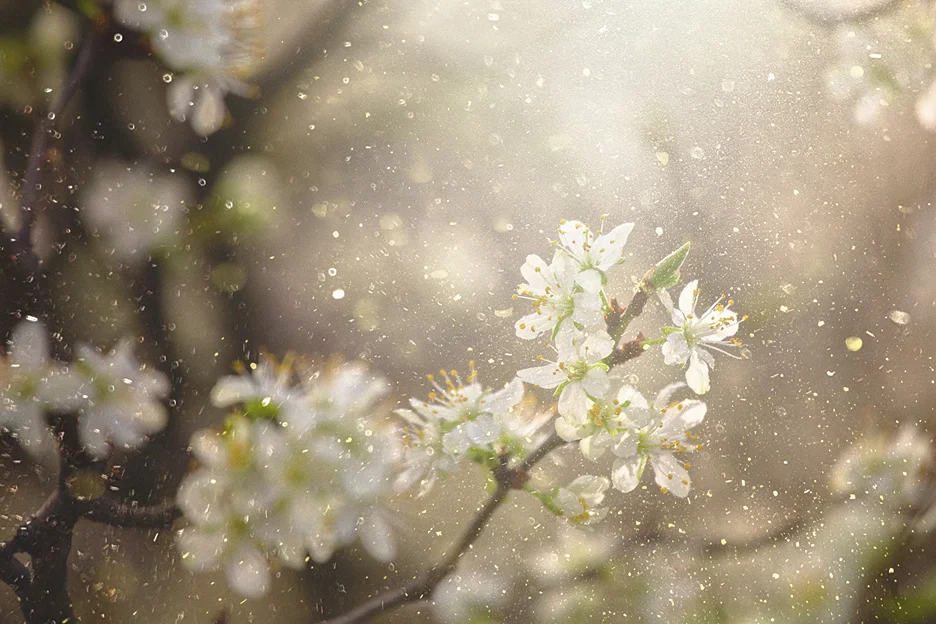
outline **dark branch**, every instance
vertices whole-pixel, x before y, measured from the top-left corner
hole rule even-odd
[[[152,506],[144,506],[122,503],[107,497],[103,497],[89,501],[83,502],[78,506],[82,517],[92,521],[123,528],[138,528],[153,529],[170,527],[174,521],[182,515],[181,510],[172,502],[165,502],[161,504]]]
[[[21,222],[17,238],[18,248],[25,254],[33,257],[31,235],[37,214],[41,174],[45,163],[48,139],[54,128],[56,122],[73,96],[81,87],[92,65],[93,51],[95,39],[90,32],[85,38],[78,56],[51,109],[42,119],[33,134],[25,178],[21,206]]]
[[[516,489],[518,483],[524,483],[530,470],[551,451],[566,443],[554,433],[520,463],[512,467],[507,464],[508,458],[504,457],[499,470],[494,471],[497,487],[463,532],[461,537],[441,562],[425,573],[415,578],[405,585],[387,593],[378,595],[341,616],[321,622],[323,624],[351,624],[366,621],[377,613],[409,603],[421,601],[430,596],[441,581],[456,569],[459,560],[478,538],[511,489]]]

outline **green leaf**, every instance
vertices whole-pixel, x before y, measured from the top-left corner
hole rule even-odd
[[[690,248],[690,242],[687,242],[681,247],[667,256],[655,265],[646,281],[654,290],[669,288],[676,285],[680,278],[679,270],[686,259]]]

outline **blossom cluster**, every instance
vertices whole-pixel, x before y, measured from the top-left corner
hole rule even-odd
[[[584,457],[593,461],[610,449],[615,458],[610,484],[624,493],[636,488],[648,463],[654,468],[656,484],[680,498],[688,495],[690,484],[686,455],[703,447],[691,430],[703,421],[707,406],[696,398],[672,399],[683,383],[668,385],[651,404],[614,368],[617,345],[625,328],[614,324],[623,317],[606,290],[609,270],[623,262],[624,246],[634,224],[622,224],[603,234],[578,221],[562,221],[556,249],[550,264],[531,254],[520,270],[527,283],[520,286],[517,297],[531,300],[533,311],[515,322],[516,335],[526,340],[548,335],[556,359],[540,358],[543,365],[518,371],[518,378],[535,386],[553,390],[558,397],[557,435],[568,441],[577,441]],[[701,314],[696,312],[699,295],[698,281],[690,282],[682,291],[675,306],[664,287],[678,282],[678,271],[688,250],[688,245],[661,262],[639,285],[645,296],[656,291],[674,324],[661,328],[661,338],[643,342],[642,350],[661,343],[664,363],[684,368],[687,385],[698,395],[710,389],[710,370],[714,365],[714,351],[738,357],[730,352],[741,344],[735,337],[741,320],[730,308],[733,302],[719,298]],[[609,484],[607,479],[586,475],[542,498],[551,509],[584,524],[600,520],[603,511],[598,507]]]
[[[456,471],[466,459],[484,464],[493,462],[506,453],[521,457],[543,437],[537,432],[552,415],[549,411],[529,418],[520,413],[524,392],[523,383],[517,378],[498,391],[485,390],[478,379],[473,361],[465,384],[456,371],[441,371],[441,381],[430,375],[429,379],[434,389],[426,400],[410,398],[411,409],[400,409],[395,411],[406,423],[403,435],[403,468],[396,482],[398,491],[419,484],[421,494],[426,493],[438,479]]]
[[[6,356],[0,359],[0,427],[9,431],[27,451],[37,457],[45,457],[54,447],[54,441],[45,416],[50,412],[77,413],[80,440],[86,451],[95,457],[103,459],[115,448],[130,450],[140,447],[149,436],[162,430],[167,420],[167,411],[161,400],[169,396],[169,381],[163,373],[139,364],[133,356],[132,341],[122,340],[110,351],[103,353],[87,345],[78,345],[76,360],[69,365],[51,360],[49,337],[46,328],[35,318],[28,317],[14,327]]]
[[[159,59],[175,71],[182,72],[182,77],[172,79],[167,96],[170,113],[179,121],[190,119],[195,131],[205,137],[222,128],[228,113],[223,99],[227,93],[250,97],[254,90],[247,81],[255,70],[262,56],[261,38],[263,6],[259,0],[115,0],[114,15],[125,26],[144,32]]]
[[[205,430],[195,433],[190,446],[200,466],[183,481],[176,500],[190,524],[178,534],[183,564],[196,571],[223,568],[232,587],[244,596],[263,596],[271,582],[267,558],[275,558],[285,565],[299,570],[310,560],[326,562],[336,550],[357,540],[376,559],[389,560],[395,553],[384,502],[392,487],[399,450],[395,435],[387,433],[373,416],[378,402],[389,389],[386,381],[359,363],[336,365],[294,384],[292,367],[265,359],[251,371],[221,378],[210,395],[215,406],[234,408],[222,431]]]

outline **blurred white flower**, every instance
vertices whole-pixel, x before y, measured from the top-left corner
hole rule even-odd
[[[431,604],[433,613],[439,622],[454,623],[462,622],[470,624],[490,623],[502,621],[500,609],[509,605],[511,596],[508,592],[510,584],[504,577],[505,571],[499,569],[495,571],[482,570],[458,570],[439,584],[433,593]]]
[[[612,469],[612,480],[615,488],[623,492],[629,492],[637,487],[648,461],[654,470],[656,482],[663,490],[681,498],[687,496],[690,488],[689,464],[685,462],[683,455],[701,448],[697,437],[689,431],[704,420],[706,405],[698,400],[671,401],[672,394],[685,384],[677,383],[666,387],[661,391],[652,405],[647,405],[635,392],[631,400],[633,409],[628,412],[634,427],[618,437],[611,448],[617,458]]]
[[[17,324],[13,329],[7,357],[0,359],[0,427],[11,431],[21,446],[36,457],[47,455],[54,446],[54,441],[45,419],[45,411],[49,398],[55,398],[50,377],[53,373],[53,365],[49,358],[49,346],[47,333],[43,325],[35,319],[27,319]]]
[[[634,223],[621,224],[606,234],[599,233],[597,238],[588,226],[579,221],[569,221],[563,220],[559,228],[559,248],[571,257],[576,267],[575,281],[587,291],[594,291],[601,288],[605,280],[604,272],[621,261],[624,246],[630,233],[634,227]]]
[[[176,244],[184,224],[184,212],[190,197],[188,185],[182,176],[154,174],[144,166],[130,166],[112,161],[98,164],[94,178],[81,196],[82,217],[92,231],[114,250],[115,255],[122,260],[142,262],[152,253]]]
[[[926,488],[926,474],[933,469],[933,450],[929,436],[912,425],[904,425],[894,436],[876,435],[859,441],[849,446],[837,460],[831,472],[831,485],[836,492],[857,496],[868,496],[889,502],[895,506],[918,503]]]
[[[184,72],[184,76],[173,81],[169,88],[168,101],[171,114],[180,121],[190,118],[195,131],[205,137],[222,127],[227,114],[224,99],[227,92],[249,97],[254,91],[245,81],[255,70],[262,55],[261,37],[263,4],[260,0],[149,0],[144,3],[137,0],[116,0],[115,15],[121,23],[147,33],[156,53],[166,65],[177,71]]]
[[[601,296],[601,280],[583,280],[584,286],[576,281],[579,269],[575,261],[563,251],[557,251],[554,255],[552,262],[549,266],[537,255],[530,255],[522,266],[521,272],[527,283],[521,285],[515,298],[531,299],[534,312],[519,319],[515,325],[516,336],[523,339],[533,339],[545,332],[550,332],[551,338],[561,329],[574,323],[581,327],[591,329],[604,326]]]
[[[279,435],[271,423],[238,418],[231,420],[224,435],[208,431],[199,431],[192,437],[192,452],[202,467],[185,477],[175,499],[191,525],[180,531],[178,545],[182,555],[182,563],[190,570],[200,572],[223,568],[232,588],[241,595],[255,597],[263,595],[269,587],[270,577],[267,563],[258,540],[251,531],[251,518],[263,517],[273,508],[277,492],[261,478],[260,468],[273,459],[262,453],[272,447],[263,440]]]
[[[211,391],[211,405],[224,408],[239,404],[243,405],[244,411],[253,418],[277,419],[282,422],[290,422],[300,420],[308,420],[305,416],[304,393],[302,389],[292,384],[292,369],[288,362],[280,364],[270,357],[265,357],[249,371],[245,369],[238,374],[225,376],[219,379]]]
[[[79,433],[83,444],[92,455],[103,459],[109,452],[111,444],[123,449],[135,449],[142,445],[148,436],[161,431],[166,424],[168,415],[165,407],[160,401],[168,396],[170,388],[169,380],[162,373],[140,365],[133,356],[131,340],[122,339],[110,353],[102,354],[87,345],[79,345],[75,369],[83,378],[79,391],[83,400],[79,409]]]
[[[674,308],[671,298],[665,290],[658,291],[660,298],[671,314],[676,329],[668,334],[662,350],[666,364],[683,366],[688,362],[686,380],[690,388],[698,394],[704,394],[710,389],[709,368],[714,368],[714,358],[708,350],[716,351],[737,359],[741,357],[728,352],[724,348],[741,347],[741,341],[733,337],[738,330],[740,319],[730,310],[731,300],[723,305],[721,296],[700,316],[695,313],[699,292],[697,279],[686,285],[680,294],[678,309]]]
[[[615,342],[606,331],[602,330],[588,334],[571,329],[560,331],[556,338],[558,353],[558,360],[545,365],[521,370],[517,372],[517,377],[526,382],[542,388],[559,388],[558,412],[564,417],[570,427],[579,427],[587,422],[588,404],[589,397],[600,397],[608,392],[610,385],[607,374],[608,366],[601,361],[613,352]]]
[[[559,488],[553,499],[553,504],[562,512],[563,516],[578,526],[589,526],[601,522],[607,515],[608,509],[600,506],[610,485],[608,478],[590,475],[583,475],[578,477],[567,486]]]
[[[394,435],[373,417],[376,404],[387,390],[387,382],[360,363],[330,366],[322,373],[314,373],[301,385],[291,383],[293,376],[289,362],[280,365],[268,357],[250,372],[221,379],[212,392],[212,401],[218,406],[243,406],[229,417],[223,434],[200,432],[193,439],[191,447],[202,468],[186,477],[179,495],[180,505],[192,526],[181,533],[179,547],[194,559],[186,564],[196,570],[224,567],[233,588],[247,597],[262,594],[268,586],[267,556],[276,557],[286,565],[298,569],[304,567],[309,557],[316,562],[328,561],[336,550],[357,541],[375,558],[388,561],[396,551],[383,501],[391,491],[399,454]],[[232,545],[224,541],[229,534],[237,538]]]

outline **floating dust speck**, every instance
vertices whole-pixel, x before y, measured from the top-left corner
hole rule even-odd
[[[705,153],[702,147],[696,146],[690,150],[690,155],[692,159],[700,160],[704,158]]]
[[[448,272],[443,269],[439,269],[430,273],[429,276],[433,279],[439,280],[444,279],[448,277]]]
[[[662,165],[666,166],[669,161],[669,153],[661,151],[656,153],[656,158]]]
[[[855,352],[861,349],[863,345],[863,341],[862,338],[855,336],[851,336],[845,339],[845,344],[848,350]]]
[[[899,325],[907,325],[910,321],[910,315],[905,312],[897,310],[893,310],[889,315],[889,319],[893,322]]]
[[[513,307],[500,310],[494,310],[494,315],[499,318],[508,318],[512,316],[513,312]]]
[[[332,292],[332,297],[337,300],[343,299],[345,295],[345,291],[342,289],[337,289]]]
[[[786,284],[782,286],[781,285],[781,289],[785,294],[790,295],[794,294],[794,293],[796,289],[792,284]]]

